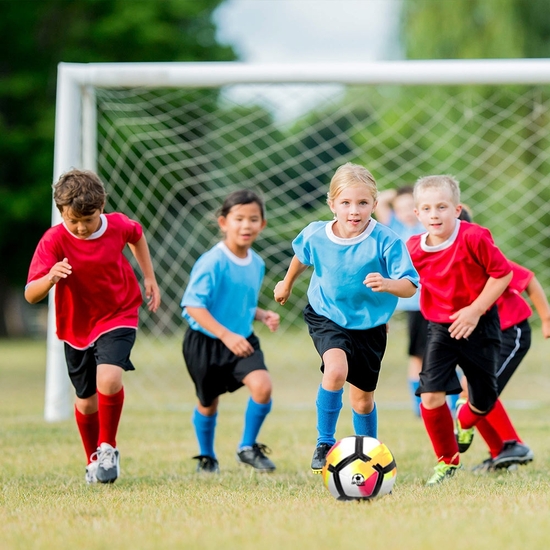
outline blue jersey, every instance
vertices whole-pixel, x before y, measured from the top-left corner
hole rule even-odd
[[[311,223],[295,239],[292,244],[295,253],[299,261],[314,268],[308,291],[309,303],[316,313],[326,317],[344,328],[353,329],[368,329],[387,323],[396,308],[398,297],[386,292],[374,292],[365,286],[363,282],[367,274],[378,271],[384,278],[399,279],[406,278],[418,287],[419,277],[413,265],[405,245],[393,231],[371,219],[365,231],[355,238],[346,239],[337,237],[332,230],[333,221],[320,221]]]
[[[246,258],[239,258],[232,253],[223,242],[218,244],[198,258],[191,272],[189,281],[180,304],[183,308],[182,315],[188,322],[191,328],[214,338],[215,336],[204,329],[193,319],[187,313],[186,306],[204,308],[221,324],[231,331],[246,338],[252,335],[259,294],[265,271],[265,263],[255,251],[249,250]]]
[[[409,226],[404,224],[396,218],[392,212],[388,226],[400,237],[402,241],[406,243],[410,237],[418,234],[425,233],[426,231],[423,225],[419,222],[413,226]],[[405,311],[420,311],[420,288],[411,298],[399,298],[396,310]]]

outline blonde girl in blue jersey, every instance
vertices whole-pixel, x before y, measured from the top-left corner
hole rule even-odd
[[[190,324],[184,338],[183,354],[190,375],[195,385],[198,402],[192,420],[199,446],[197,471],[211,473],[219,472],[218,462],[214,449],[215,432],[219,395],[246,386],[250,393],[246,411],[242,439],[237,448],[237,460],[261,472],[275,471],[275,464],[264,454],[269,452],[268,447],[255,441],[264,421],[271,408],[271,380],[265,364],[259,341],[253,332],[253,320],[259,320],[274,332],[279,326],[279,314],[258,307],[258,298],[265,271],[264,261],[250,248],[266,224],[263,201],[253,191],[241,190],[229,194],[219,211],[218,224],[224,236],[223,240],[199,258],[192,269],[189,282],[181,301],[182,315]]]
[[[399,297],[404,298],[414,295],[418,284],[418,275],[412,264],[406,246],[395,233],[372,218],[377,202],[377,186],[372,174],[362,166],[349,163],[339,167],[331,180],[327,203],[334,215],[333,221],[319,221],[311,223],[292,242],[294,254],[284,280],[277,283],[274,292],[275,300],[282,305],[287,301],[297,277],[312,265],[313,271],[308,290],[308,304],[304,310],[304,318],[315,346],[322,360],[321,369],[323,374],[316,401],[318,438],[311,464],[312,472],[321,473],[328,452],[335,441],[336,426],[342,404],[343,385],[348,382],[354,430],[357,435],[377,437],[377,415],[374,397],[386,344],[386,325],[394,311]]]

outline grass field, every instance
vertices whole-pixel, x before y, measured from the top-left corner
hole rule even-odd
[[[176,363],[170,366],[182,386],[170,389],[180,398],[152,408],[140,398],[147,379],[135,353],[138,371],[127,376],[127,399],[119,433],[122,475],[113,486],[87,486],[84,481],[84,455],[73,420],[47,424],[43,419],[45,343],[41,341],[0,341],[0,548],[5,549],[128,549],[217,548],[242,549],[421,549],[535,549],[548,547],[548,521],[550,506],[550,375],[548,362],[550,343],[537,338],[526,360],[502,396],[519,431],[535,453],[535,462],[512,473],[475,476],[467,470],[487,456],[479,436],[463,459],[465,469],[441,486],[430,488],[423,486],[436,461],[421,422],[410,413],[405,377],[404,335],[398,328],[392,332],[377,396],[379,411],[379,437],[390,447],[398,464],[398,478],[392,495],[372,502],[339,502],[323,487],[321,478],[308,472],[316,435],[314,401],[320,377],[317,358],[306,335],[285,342],[262,334],[262,342],[274,381],[274,408],[259,438],[272,448],[277,471],[270,475],[258,475],[236,463],[234,454],[241,432],[246,389],[222,398],[216,447],[221,469],[220,476],[200,476],[194,473],[196,446],[189,418],[195,399],[179,353],[179,343],[174,344]],[[337,437],[351,434],[351,415],[347,402],[340,418]]]

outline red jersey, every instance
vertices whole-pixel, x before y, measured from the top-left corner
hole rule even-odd
[[[138,309],[142,302],[141,290],[132,267],[122,252],[127,243],[135,244],[143,235],[141,225],[121,213],[101,214],[102,225],[99,230],[87,239],[79,239],[68,230],[63,223],[50,228],[39,241],[30,265],[27,283],[47,275],[55,263],[67,258],[73,273],[57,283],[55,291],[56,325],[58,338],[77,349],[86,349],[101,335],[117,328],[138,328]]]
[[[501,330],[505,330],[529,318],[532,314],[532,309],[520,293],[525,291],[534,275],[533,272],[515,263],[510,261],[510,264],[513,270],[513,278],[501,296],[497,301],[498,311],[500,319]]]
[[[509,262],[494,243],[489,230],[476,224],[457,220],[456,228],[450,238],[439,245],[429,247],[426,243],[427,233],[413,236],[406,242],[414,265],[420,276],[421,289],[420,300],[420,309],[425,318],[431,321],[441,323],[451,323],[450,315],[471,304],[480,294],[489,278],[501,278],[510,273],[511,269]]]

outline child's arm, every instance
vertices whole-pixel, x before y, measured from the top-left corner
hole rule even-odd
[[[533,274],[533,276],[526,289],[526,291],[542,322],[542,331],[544,338],[550,338],[550,307],[545,293],[540,283]]]
[[[391,220],[393,210],[392,207],[392,203],[395,198],[396,194],[396,189],[389,189],[384,191],[383,191],[378,194],[377,203],[374,213],[375,216],[378,221],[385,225],[389,224]]]
[[[468,306],[450,315],[450,320],[453,321],[449,328],[450,336],[457,339],[466,338],[471,334],[477,325],[481,316],[491,307],[505,290],[512,278],[513,272],[511,272],[507,275],[498,279],[491,277],[488,279],[482,291],[476,299]]]
[[[412,296],[416,293],[417,287],[407,278],[397,279],[384,278],[380,273],[369,273],[364,280],[363,283],[374,292],[387,292],[401,298],[408,298]]]
[[[285,304],[291,294],[292,288],[299,275],[305,271],[308,266],[300,262],[296,256],[293,257],[283,281],[279,281],[275,287],[274,294],[275,301],[283,305]]]
[[[236,355],[240,357],[248,357],[254,353],[254,349],[247,339],[229,330],[217,321],[206,308],[194,307],[186,306],[186,311],[199,325],[222,341],[225,346]]]
[[[51,269],[49,273],[38,279],[32,281],[26,286],[24,294],[25,298],[29,303],[34,304],[39,302],[46,297],[51,289],[56,284],[62,279],[68,277],[72,272],[72,268],[65,257],[61,262],[57,262]]]
[[[261,322],[268,327],[271,332],[274,332],[278,329],[280,320],[280,316],[276,313],[270,310],[266,310],[259,308],[256,309],[255,319]]]
[[[148,300],[148,307],[151,312],[156,312],[161,302],[160,291],[156,280],[148,246],[145,235],[144,235],[134,244],[128,243],[129,248],[136,259],[140,267],[143,274],[146,299]]]

